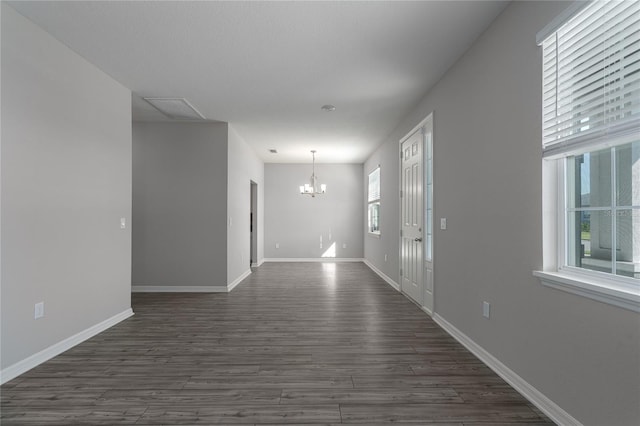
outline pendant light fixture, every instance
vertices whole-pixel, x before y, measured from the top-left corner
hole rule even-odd
[[[300,186],[300,193],[310,195],[314,197],[317,195],[324,194],[326,191],[326,185],[321,183],[318,187],[317,178],[315,174],[315,156],[316,150],[311,150],[312,155],[313,157],[312,174],[310,179],[310,183],[305,184]]]

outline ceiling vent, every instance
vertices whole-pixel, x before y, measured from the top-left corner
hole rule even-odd
[[[180,120],[205,120],[205,117],[198,111],[184,98],[142,98],[159,111],[171,119]]]

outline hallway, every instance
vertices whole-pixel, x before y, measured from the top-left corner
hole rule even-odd
[[[445,425],[507,424],[550,425],[554,424],[431,320],[425,313],[389,286],[362,263],[265,263],[230,293],[136,293],[131,297],[135,316],[2,386],[2,425],[29,424],[319,424],[359,423],[368,425],[406,422]]]

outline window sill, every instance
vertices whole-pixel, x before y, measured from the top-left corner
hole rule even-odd
[[[533,275],[539,278],[542,284],[549,287],[585,297],[627,309],[636,312],[640,312],[640,290],[627,287],[618,283],[613,280],[602,280],[588,276],[583,276],[576,274],[563,271],[557,272],[533,271]]]
[[[371,238],[372,237],[380,239],[381,235],[379,232],[377,233],[368,232],[368,234]]]

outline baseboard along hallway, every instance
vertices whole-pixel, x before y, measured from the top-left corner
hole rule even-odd
[[[263,263],[230,293],[134,293],[131,298],[135,315],[1,386],[1,421],[2,425],[35,424],[290,424],[343,424],[434,423],[450,425],[554,424],[404,296],[391,287],[363,263]]]

